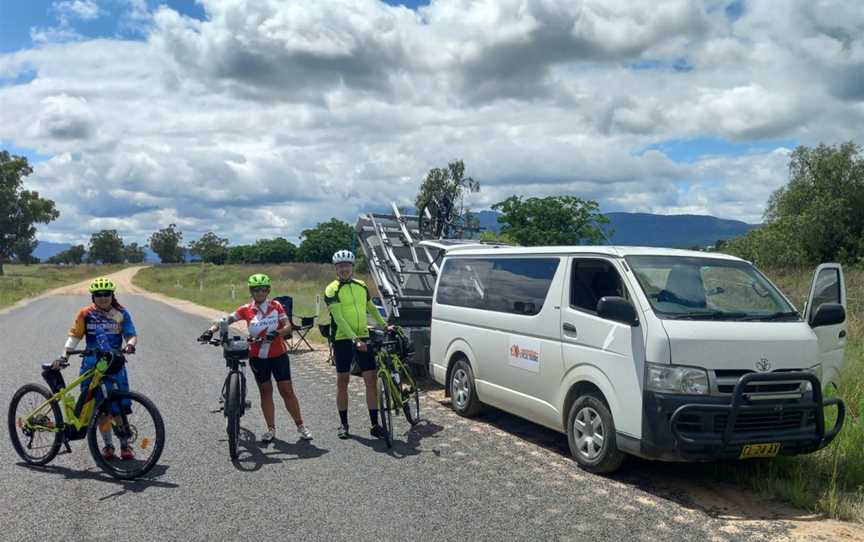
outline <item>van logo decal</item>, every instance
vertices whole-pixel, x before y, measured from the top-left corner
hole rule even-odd
[[[509,355],[509,365],[534,373],[540,373],[542,341],[538,339],[511,335],[507,351]]]
[[[772,366],[769,360],[765,358],[761,358],[755,365],[756,369],[761,372],[767,372]]]

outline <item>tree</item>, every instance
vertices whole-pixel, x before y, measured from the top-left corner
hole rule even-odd
[[[470,177],[464,177],[465,168],[463,160],[457,160],[449,163],[446,168],[434,168],[429,171],[419,190],[415,203],[418,213],[422,214],[424,209],[428,209],[433,219],[433,225],[429,233],[436,237],[448,237],[458,234],[460,229],[475,228],[480,224],[470,212],[465,210],[464,199],[466,192],[478,192],[480,188],[479,182]]]
[[[236,245],[228,248],[227,257],[227,263],[232,264],[243,264],[254,263],[254,246],[250,245]]]
[[[320,223],[313,229],[304,230],[301,235],[302,242],[297,252],[297,259],[306,262],[312,262],[327,263],[331,262],[332,256],[337,250],[352,249],[354,237],[354,230],[349,224],[332,217],[328,222]]]
[[[497,221],[502,224],[501,234],[523,246],[600,244],[608,238],[603,228],[608,224],[608,219],[600,213],[597,202],[572,196],[531,197],[526,200],[514,195],[494,205],[492,209],[502,211]]]
[[[510,245],[519,245],[515,241],[508,236],[504,234],[489,230],[487,230],[480,233],[480,241],[487,243],[500,243]]]
[[[13,248],[13,251],[17,262],[27,265],[39,262],[39,258],[33,257],[32,254],[38,245],[38,241],[34,237],[29,239],[20,239]]]
[[[145,255],[144,248],[139,246],[136,241],[124,246],[123,253],[124,258],[127,263],[140,263],[144,261]]]
[[[828,261],[855,262],[864,256],[864,159],[861,155],[862,148],[851,141],[837,146],[797,147],[790,156],[788,183],[774,192],[768,201],[764,217],[765,225],[727,243],[723,250],[752,261],[761,266],[790,266],[809,265]]]
[[[48,262],[56,264],[58,263],[73,264],[78,265],[82,263],[86,250],[84,245],[74,245],[68,249],[57,254],[49,258]]]
[[[182,241],[182,233],[176,229],[176,225],[172,223],[167,228],[163,228],[151,235],[148,241],[150,248],[159,256],[161,263],[178,263],[184,261],[184,252],[181,245]]]
[[[91,235],[88,251],[89,253],[88,257],[90,262],[100,262],[104,264],[111,264],[122,263],[124,259],[124,246],[123,241],[116,230],[102,230]]]
[[[253,248],[254,253],[259,261],[255,263],[271,263],[275,264],[292,262],[296,259],[297,253],[297,246],[281,237],[268,240],[266,239],[257,241]]]
[[[0,276],[3,276],[3,264],[19,251],[26,251],[35,239],[36,232],[35,223],[47,224],[60,216],[53,201],[48,199],[40,198],[38,192],[23,190],[23,179],[34,172],[25,157],[12,155],[7,151],[0,151]],[[27,254],[28,258],[32,253],[32,249]]]
[[[213,231],[205,233],[199,240],[190,243],[189,249],[192,254],[198,256],[203,262],[212,263],[219,265],[224,264],[228,255],[228,239],[219,237]]]

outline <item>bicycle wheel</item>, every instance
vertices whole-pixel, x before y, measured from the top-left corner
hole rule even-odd
[[[156,465],[164,447],[165,433],[163,420],[159,411],[152,401],[142,394],[132,391],[122,391],[114,390],[100,403],[89,424],[87,437],[90,451],[97,465],[105,472],[115,478],[126,480],[143,476]],[[110,460],[103,458],[99,444],[100,425],[107,427],[106,418],[110,420],[111,436],[119,440],[120,448],[128,447],[133,451],[134,457],[129,459],[122,459],[118,456]]]
[[[25,462],[32,465],[45,465],[54,459],[58,453],[63,440],[62,428],[64,424],[61,411],[57,402],[52,402],[42,408],[37,413],[37,408],[53,395],[45,387],[35,384],[25,384],[13,395],[8,412],[8,428],[14,449]]]
[[[239,373],[231,373],[228,378],[227,390],[228,389],[225,405],[225,412],[227,420],[227,429],[229,451],[229,455],[232,460],[237,460],[239,453],[240,418],[244,407]]]
[[[378,389],[378,406],[381,423],[380,424],[384,431],[384,439],[388,448],[392,446],[393,427],[390,391],[384,378],[380,374],[377,381]]]
[[[403,375],[400,385],[400,390],[404,401],[403,405],[403,409],[406,419],[412,427],[420,421],[420,412],[419,391],[415,385],[405,381],[405,377]]]

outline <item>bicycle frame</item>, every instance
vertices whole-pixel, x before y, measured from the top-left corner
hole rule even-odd
[[[377,373],[382,379],[389,390],[395,407],[402,407],[410,400],[402,396],[400,388],[392,376],[394,371],[400,379],[404,379],[409,386],[416,389],[414,380],[407,368],[398,355],[392,352],[380,351],[375,355],[376,364],[378,368]]]
[[[103,383],[108,364],[105,359],[100,359],[93,368],[86,371],[71,383],[55,393],[31,412],[23,423],[30,429],[36,429],[48,432],[57,432],[64,431],[66,427],[49,427],[31,424],[31,420],[45,409],[50,408],[50,404],[55,401],[62,407],[64,426],[69,425],[80,431],[89,425],[96,408],[95,393],[99,386],[103,387],[103,401],[108,395],[108,391]],[[63,400],[67,395],[71,395],[86,379],[93,377],[87,390],[79,395],[72,407]]]

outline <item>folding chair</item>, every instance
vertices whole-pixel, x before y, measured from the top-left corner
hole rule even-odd
[[[327,361],[330,365],[335,365],[335,359],[333,355],[332,339],[331,334],[331,324],[329,323],[323,324],[319,323],[318,328],[321,335],[326,339],[328,344],[329,354]]]
[[[293,298],[290,296],[280,296],[272,298],[282,304],[287,314],[293,330],[292,334],[287,341],[290,353],[297,352],[301,344],[305,344],[309,351],[314,351],[314,349],[308,341],[306,337],[311,330],[315,327],[315,316],[304,317],[300,317],[300,323],[295,322],[293,311]],[[296,336],[293,335],[296,331]]]

